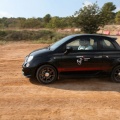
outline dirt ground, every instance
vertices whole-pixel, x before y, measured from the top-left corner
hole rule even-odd
[[[25,56],[33,50],[42,47],[47,46],[40,44],[18,43],[10,43],[5,45],[0,45],[0,120],[21,120],[25,119],[26,120],[30,119],[31,120],[35,119],[40,120],[120,120],[120,84],[111,82],[106,78],[100,78],[68,79],[63,79],[59,80],[52,84],[48,85],[43,85],[34,80],[26,78],[22,75],[22,65]]]

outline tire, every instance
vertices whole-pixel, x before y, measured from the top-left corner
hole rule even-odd
[[[39,67],[36,73],[36,77],[39,82],[44,84],[48,84],[53,82],[57,80],[58,76],[57,71],[53,66],[49,65],[44,65],[40,67]]]
[[[111,76],[111,80],[114,82],[120,83],[120,65],[118,66],[116,66],[113,70]]]

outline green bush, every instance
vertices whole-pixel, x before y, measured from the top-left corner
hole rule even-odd
[[[38,43],[51,43],[55,42],[60,39],[66,36],[66,34],[58,33],[57,33],[53,31],[48,30],[32,31],[25,30],[23,31],[13,31],[8,30],[4,31],[0,31],[0,41],[7,41],[5,42],[10,41],[23,41],[21,40],[27,41],[31,41],[35,42],[36,41]]]

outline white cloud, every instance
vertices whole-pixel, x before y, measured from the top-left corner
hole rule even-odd
[[[92,5],[92,2],[88,1],[85,1],[83,4],[83,8],[85,6]]]
[[[7,12],[1,11],[0,12],[0,18],[5,17],[9,18],[12,17],[13,17],[13,15]]]

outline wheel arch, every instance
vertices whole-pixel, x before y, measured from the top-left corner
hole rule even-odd
[[[120,64],[117,65],[112,69],[112,71],[111,71],[111,81],[115,82],[120,83],[120,75],[119,75],[119,71],[118,68],[120,69]],[[118,76],[116,77],[116,76]],[[116,73],[115,72],[116,72]],[[115,75],[116,74],[116,75]]]
[[[113,66],[111,70],[111,72],[115,69],[113,68],[117,68],[115,67],[120,66],[120,58],[118,59],[113,62]]]
[[[58,70],[56,66],[50,63],[46,62],[47,63],[43,63],[39,65],[38,65],[35,71],[35,76],[36,78],[37,71],[41,66],[46,65],[50,65],[56,69],[58,77],[59,75],[59,74]]]

